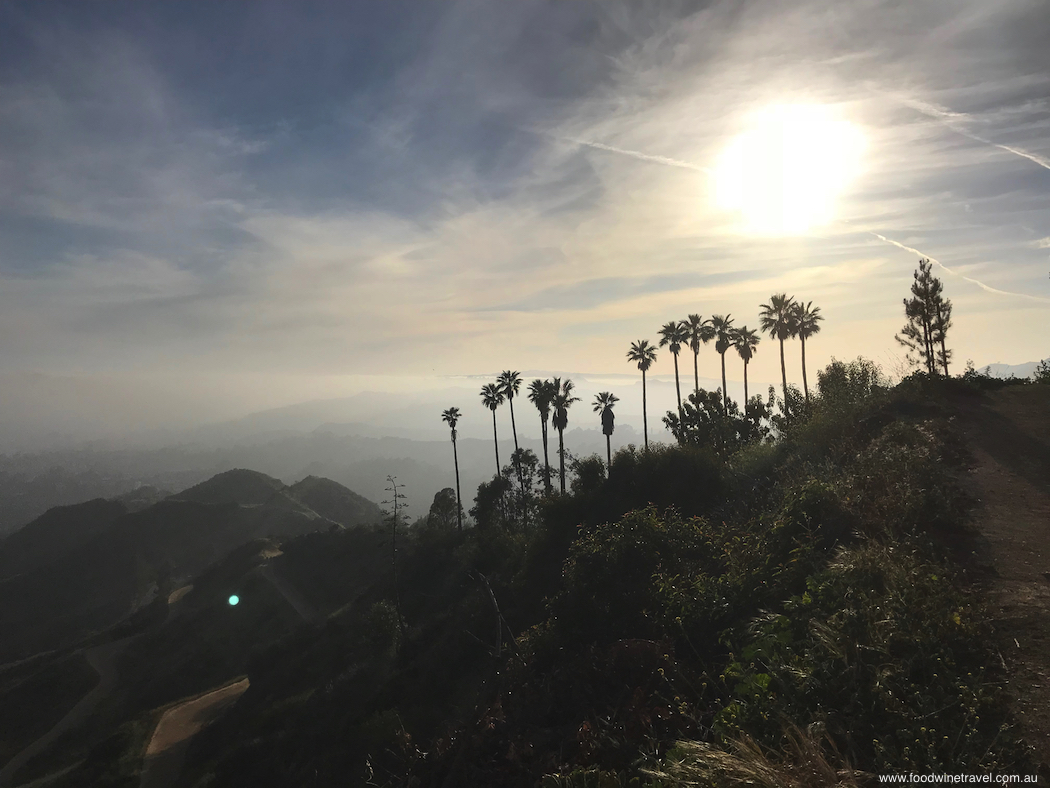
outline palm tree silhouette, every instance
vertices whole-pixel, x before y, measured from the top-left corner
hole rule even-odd
[[[674,358],[676,393],[679,417],[681,418],[682,409],[679,380],[678,357],[682,344],[688,342],[688,330],[685,322],[671,321],[662,326],[659,332],[661,338],[659,342],[660,347],[668,346]]]
[[[513,399],[519,391],[522,380],[519,373],[516,371],[505,370],[497,377],[497,382],[510,407],[512,422],[512,432],[514,437],[515,451],[519,449],[516,433],[516,428],[513,405]]]
[[[725,353],[733,345],[734,330],[732,324],[732,319],[730,315],[723,316],[713,315],[710,322],[716,336],[716,350],[721,357],[723,413],[727,413],[728,401],[726,386]]]
[[[688,335],[689,344],[694,353],[694,391],[699,393],[698,374],[698,357],[701,344],[706,344],[716,337],[715,331],[708,320],[703,320],[699,314],[690,314],[684,322]]]
[[[541,420],[541,434],[543,443],[545,479],[545,488],[547,495],[551,494],[551,485],[548,446],[548,431],[547,422],[550,415],[550,409],[555,393],[552,382],[548,380],[535,379],[528,386],[528,398],[535,406],[539,412]]]
[[[572,403],[579,401],[578,397],[571,396],[574,386],[571,380],[565,380],[563,384],[558,377],[553,379],[557,392],[552,401],[554,412],[552,422],[559,434],[560,491],[565,494],[565,456],[563,438],[563,434],[567,424],[567,411]]]
[[[761,330],[769,334],[771,338],[779,340],[785,415],[788,413],[788,399],[786,387],[786,372],[783,343],[785,339],[791,338],[795,334],[794,299],[782,293],[772,295],[769,304],[761,304],[762,309],[760,313]]]
[[[455,472],[456,478],[457,513],[458,530],[462,530],[462,510],[460,488],[460,476],[458,467],[457,436],[457,425],[458,421],[461,417],[461,411],[456,407],[452,407],[442,412],[442,420],[450,426],[451,434],[451,439],[454,451]]]
[[[823,320],[819,307],[812,307],[812,300],[804,305],[800,302],[795,304],[794,310],[795,330],[795,335],[799,337],[801,342],[801,350],[802,372],[805,397],[807,402],[809,401],[805,354],[805,343],[806,339],[818,333],[821,329],[819,322]]]
[[[524,481],[518,459],[520,455],[518,442],[516,434],[516,426],[513,405],[514,396],[518,393],[522,380],[517,371],[505,370],[497,377],[497,384],[509,404],[512,421],[512,432],[514,440],[515,452],[512,458],[519,480],[519,484],[524,494]]]
[[[614,419],[613,406],[619,399],[617,396],[609,392],[600,392],[595,397],[593,408],[594,412],[600,412],[601,416],[603,434],[606,436],[607,444],[607,468],[611,470],[611,436],[614,431]]]
[[[500,476],[500,467],[498,451],[498,439],[496,417],[496,410],[500,404],[504,401],[504,395],[500,389],[499,385],[495,383],[490,383],[483,386],[480,393],[484,406],[492,410],[496,464],[496,476]]]
[[[655,360],[656,354],[656,348],[651,345],[648,340],[643,339],[632,343],[627,355],[628,360],[637,363],[638,369],[642,372],[643,394],[643,431],[645,448],[648,449],[647,423],[646,380],[645,374]]]
[[[743,326],[734,333],[734,345],[744,364],[744,414],[747,415],[747,404],[749,399],[747,369],[749,363],[755,352],[760,340],[760,336],[756,330],[751,330]]]

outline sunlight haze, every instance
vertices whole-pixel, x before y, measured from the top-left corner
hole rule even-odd
[[[88,438],[163,425],[193,426],[287,404],[379,391],[443,388],[443,379],[527,368],[539,374],[625,375],[622,410],[641,413],[636,368],[624,358],[630,344],[689,314],[731,314],[739,325],[757,326],[759,305],[781,291],[822,308],[823,332],[806,345],[811,376],[832,359],[873,358],[890,375],[903,371],[903,353],[893,340],[919,253],[936,260],[954,310],[954,364],[1024,364],[1048,356],[1041,326],[1050,307],[1050,63],[1045,6],[1034,1],[870,2],[505,3],[467,1],[336,4],[315,8],[276,2],[210,4],[192,13],[179,3],[7,3],[0,10],[0,337],[0,440],[22,447],[47,430]],[[781,379],[777,345],[766,336],[748,368],[756,392]],[[700,354],[700,377],[719,379],[719,356],[709,346]],[[476,396],[453,404],[481,424],[488,417]],[[651,374],[673,378],[672,357],[662,348]],[[786,376],[800,384],[797,344],[792,342]],[[734,355],[726,377],[739,386],[743,369]]]

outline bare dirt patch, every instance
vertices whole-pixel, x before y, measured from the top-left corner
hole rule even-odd
[[[140,784],[141,788],[167,788],[175,783],[180,774],[187,749],[193,736],[216,719],[248,689],[249,680],[245,678],[179,704],[165,711],[158,722],[146,751]]]
[[[974,523],[980,534],[972,559],[979,565],[990,565],[992,570],[980,584],[992,614],[998,648],[1010,675],[1009,689],[1015,700],[1021,729],[1045,772],[1050,761],[1050,385],[1027,385],[1001,389],[982,398],[961,403],[960,427],[974,458],[969,490],[978,500]]]

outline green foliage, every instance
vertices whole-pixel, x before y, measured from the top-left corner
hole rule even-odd
[[[1033,374],[1034,381],[1038,383],[1050,384],[1050,359],[1041,360]]]
[[[791,597],[778,612],[758,617],[738,654],[722,673],[734,699],[719,712],[715,726],[721,735],[733,737],[745,731],[777,746],[783,743],[782,719],[820,722],[841,752],[876,772],[1010,772],[1027,765],[1025,751],[1009,724],[988,641],[988,626],[982,612],[954,588],[945,568],[921,558],[914,546],[904,543],[894,546],[874,542],[844,550],[827,569],[813,574],[804,593]]]
[[[887,389],[887,383],[878,365],[859,356],[855,361],[843,362],[835,359],[823,370],[817,373],[821,409],[842,411],[856,408]]]
[[[730,455],[745,445],[763,440],[770,432],[765,425],[771,414],[772,398],[765,404],[759,396],[752,397],[747,404],[747,415],[741,414],[735,401],[730,400],[724,408],[721,392],[702,389],[692,392],[682,406],[681,418],[669,410],[662,421],[680,444],[706,448],[723,457]]]

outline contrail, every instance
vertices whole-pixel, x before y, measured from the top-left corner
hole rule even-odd
[[[939,261],[914,248],[907,246],[873,231],[867,231],[872,235],[885,242],[929,260],[948,273],[974,284],[988,292],[1004,295],[1025,298],[1042,302],[1050,302],[1050,298],[1001,290],[987,285],[977,280],[958,273],[945,266]]]
[[[998,143],[973,133],[964,128],[960,124],[970,119],[968,115],[951,111],[922,101],[892,96],[898,102],[934,119],[938,120],[949,129],[968,138],[1000,149],[1024,158],[1050,171],[1050,159],[1010,146]]]
[[[548,135],[560,140],[632,157],[640,160],[707,173],[712,171],[708,168],[688,162],[615,147],[597,142],[574,138],[552,135]]]

